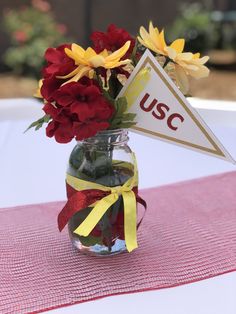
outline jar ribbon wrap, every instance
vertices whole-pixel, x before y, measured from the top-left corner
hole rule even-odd
[[[130,178],[121,186],[110,187],[88,181],[82,180],[68,174],[66,177],[68,200],[66,204],[58,216],[58,224],[60,232],[63,229],[73,215],[80,210],[89,206],[94,206],[92,210],[80,225],[73,231],[77,234],[85,237],[89,235],[105,213],[118,199],[120,195],[122,195],[124,204],[124,231],[127,250],[130,252],[138,247],[137,242],[137,228],[136,223],[137,219],[136,202],[141,203],[146,209],[146,203],[138,194],[138,174],[136,160],[133,153],[134,167],[134,175]]]

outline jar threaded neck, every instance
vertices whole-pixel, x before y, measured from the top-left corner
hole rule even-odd
[[[81,142],[86,145],[91,145],[95,146],[97,145],[116,146],[125,145],[128,141],[129,139],[128,134],[128,130],[124,129],[118,129],[114,130],[107,130],[98,132],[95,136],[89,138],[82,141]]]

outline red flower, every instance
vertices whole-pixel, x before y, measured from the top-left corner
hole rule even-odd
[[[82,140],[95,135],[99,131],[107,129],[109,126],[109,120],[113,114],[114,110],[113,106],[104,98],[98,86],[96,86],[92,80],[84,80],[85,84],[77,82],[72,82],[62,86],[52,94],[51,101],[45,104],[43,109],[45,113],[51,116],[52,120],[49,124],[46,130],[46,134],[50,137],[55,136],[56,141],[62,143],[66,143],[72,140],[74,136],[77,140]],[[53,100],[56,104],[54,106]]]
[[[70,122],[71,118],[71,115],[70,108],[61,108],[60,106],[56,106],[51,103],[46,103],[43,108],[44,112],[48,115],[55,121],[62,124],[66,124]]]
[[[73,71],[76,67],[74,61],[65,54],[65,48],[71,48],[71,45],[65,44],[55,48],[48,48],[45,53],[45,58],[47,62],[47,66],[43,68],[43,77],[46,78],[52,75],[55,76],[62,76],[67,74]]]
[[[42,97],[48,101],[53,101],[53,94],[64,82],[63,80],[55,78],[55,77],[51,75],[51,76],[44,79],[43,78],[43,83],[41,88],[40,90]]]
[[[96,119],[94,119],[92,120],[81,123],[81,122],[74,123],[74,128],[75,136],[76,140],[81,140],[94,136],[100,131],[107,130],[110,124],[106,121],[96,121]]]
[[[65,124],[57,122],[58,121],[51,121],[48,125],[46,129],[46,134],[48,137],[52,137],[54,136],[56,141],[59,143],[67,143],[71,141],[73,139],[74,135],[72,124],[71,122]]]
[[[94,45],[94,50],[98,53],[106,49],[110,51],[114,51],[122,47],[126,42],[130,40],[131,44],[129,49],[125,56],[124,55],[123,59],[129,58],[129,57],[133,50],[135,43],[135,41],[127,31],[121,28],[117,28],[114,24],[110,24],[107,30],[107,33],[99,32],[93,32],[91,36],[91,39]]]

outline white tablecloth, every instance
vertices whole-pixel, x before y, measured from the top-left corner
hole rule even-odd
[[[41,106],[37,101],[30,99],[0,100],[0,207],[5,207],[33,203],[45,202],[65,199],[64,176],[68,157],[75,143],[60,145],[53,140],[46,137],[43,130],[36,132],[30,131],[25,134],[23,132],[31,122],[42,115]],[[89,302],[52,311],[56,313],[114,313],[132,313],[189,314],[236,314],[236,272],[224,275],[195,283],[169,289],[111,297]],[[130,146],[136,153],[139,166],[140,188],[144,188],[166,184],[184,180],[227,171],[236,170],[235,166],[225,161],[139,135],[130,132]],[[191,101],[217,136],[236,160],[236,102],[204,101],[193,98]]]

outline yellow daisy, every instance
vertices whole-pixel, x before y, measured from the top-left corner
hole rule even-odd
[[[82,77],[87,75],[91,79],[94,75],[94,68],[102,67],[106,69],[110,69],[125,65],[131,62],[131,59],[120,60],[125,55],[128,50],[130,46],[130,41],[127,41],[121,48],[110,54],[106,49],[98,54],[90,47],[85,50],[80,46],[76,44],[72,44],[71,49],[65,48],[65,52],[67,56],[74,60],[77,67],[76,69],[67,75],[63,76],[58,77],[64,79],[70,79],[66,83],[74,81],[78,81]]]
[[[165,55],[165,50],[166,44],[164,36],[164,31],[163,29],[160,33],[157,27],[154,28],[152,23],[150,20],[149,27],[149,33],[142,25],[140,28],[140,36],[137,37],[139,41],[142,45],[159,54],[161,54]]]
[[[141,44],[156,53],[167,57],[174,62],[175,70],[175,76],[177,84],[181,87],[181,90],[186,94],[188,90],[188,80],[187,75],[191,76],[197,79],[207,77],[209,74],[209,70],[204,64],[208,61],[209,57],[207,56],[200,58],[200,53],[194,54],[190,52],[184,52],[185,40],[181,38],[174,41],[168,46],[165,41],[164,35],[164,31],[159,32],[158,28],[154,27],[151,21],[149,24],[149,32],[142,26],[140,29],[140,36],[138,36],[138,39]]]

